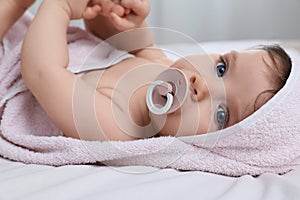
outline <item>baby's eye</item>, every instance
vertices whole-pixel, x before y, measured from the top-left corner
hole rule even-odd
[[[223,108],[224,107],[220,106],[219,107],[216,114],[216,121],[218,125],[218,128],[221,129],[225,126],[228,120],[228,113],[227,109]]]
[[[218,77],[223,77],[223,76],[227,69],[226,64],[222,62],[221,62],[217,64],[216,69]]]

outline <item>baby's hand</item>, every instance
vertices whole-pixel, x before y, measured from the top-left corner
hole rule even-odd
[[[92,3],[101,5],[101,14],[107,17],[110,17],[110,15],[112,12],[116,13],[119,17],[123,17],[126,13],[129,14],[130,10],[131,9],[126,9],[122,6],[120,5],[120,1],[122,0],[93,0]]]
[[[92,0],[44,0],[44,2],[48,1],[48,3],[52,3],[56,4],[60,6],[66,11],[69,16],[70,19],[82,19],[80,18],[88,19],[92,19],[99,15],[101,10],[101,6],[98,4],[96,4],[92,3]]]
[[[116,0],[113,2],[109,0],[104,0],[103,4],[102,5],[102,13],[109,18],[109,19],[115,28],[120,31],[124,31],[129,30],[134,28],[138,28],[142,25],[149,13],[150,9],[150,5],[148,1],[149,0]]]

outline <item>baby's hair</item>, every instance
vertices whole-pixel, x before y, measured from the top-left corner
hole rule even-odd
[[[258,109],[275,95],[279,90],[283,88],[290,74],[292,66],[292,62],[290,57],[286,52],[280,45],[276,44],[271,44],[273,45],[262,45],[252,48],[253,49],[258,49],[265,50],[269,55],[272,61],[271,65],[266,62],[265,62],[269,68],[271,73],[270,74],[269,79],[271,83],[273,86],[273,88],[264,91],[259,94],[255,101],[254,106],[254,112]]]

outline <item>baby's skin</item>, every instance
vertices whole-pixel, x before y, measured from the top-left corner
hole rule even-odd
[[[24,40],[21,56],[21,66],[22,76],[26,84],[51,119],[63,132],[65,136],[87,140],[98,140],[102,141],[113,140],[132,140],[157,136],[178,136],[202,134],[230,126],[241,120],[253,112],[250,108],[259,94],[271,86],[265,74],[272,61],[267,52],[262,50],[232,51],[224,54],[192,55],[173,62],[159,49],[155,47],[148,28],[140,32],[132,31],[147,27],[146,18],[150,9],[149,2],[145,0],[123,0],[114,2],[99,0],[44,0],[29,29]],[[69,63],[69,58],[66,37],[66,32],[71,19],[85,19],[86,30],[105,40],[121,32],[131,30],[132,34],[125,34],[125,42],[112,43],[118,48],[130,51],[134,56],[104,70],[97,70],[89,72],[80,78],[66,69]],[[150,113],[146,104],[146,94],[149,84],[161,72],[169,67],[181,70],[187,78],[189,87],[188,97],[181,109],[167,115],[157,116]],[[126,45],[129,40],[131,45],[138,43],[140,48],[134,50]],[[209,77],[205,77],[200,72],[202,68],[208,71]],[[218,90],[221,81],[225,94]],[[83,98],[78,100],[78,96]]]
[[[1,7],[0,8],[0,19],[1,23],[0,30],[0,40],[1,42],[4,36],[10,28],[24,13],[35,1],[36,0],[0,0]]]

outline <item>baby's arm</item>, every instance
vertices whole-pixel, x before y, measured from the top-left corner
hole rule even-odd
[[[29,28],[24,41],[21,56],[21,67],[22,77],[28,87],[37,99],[55,125],[62,130],[65,136],[90,140],[104,140],[111,139],[128,140],[132,138],[124,134],[114,122],[114,117],[111,113],[111,101],[107,96],[95,91],[95,89],[86,83],[80,78],[76,78],[76,75],[67,70],[68,62],[68,52],[66,36],[68,25],[71,19],[78,19],[84,16],[92,17],[97,15],[99,11],[99,7],[95,6],[87,7],[89,0],[44,0],[35,18]],[[93,126],[89,124],[83,124],[84,128],[84,135],[79,135],[75,126],[83,123],[77,117],[73,110],[73,95],[79,93],[83,97],[87,94],[92,94],[95,99],[95,104],[90,105],[95,109],[97,117],[103,124],[101,131],[97,126]],[[86,105],[85,103],[82,111],[86,112]],[[79,118],[86,115],[81,112]],[[87,119],[88,123],[93,119]],[[92,116],[96,115],[93,111]]]
[[[0,40],[1,42],[4,36],[13,24],[21,17],[28,7],[34,3],[36,1],[34,0],[0,0],[0,5],[1,3],[0,10],[0,22],[1,20],[0,27]]]
[[[96,16],[100,8],[96,6],[87,8],[88,0],[44,0],[41,5],[36,15],[29,28],[24,40],[21,55],[21,69],[22,77],[28,87],[44,109],[53,122],[63,131],[66,136],[78,138],[75,123],[73,117],[72,105],[73,89],[76,79],[75,75],[67,70],[69,60],[66,35],[68,26],[71,19],[81,19],[83,15],[88,16]]]

